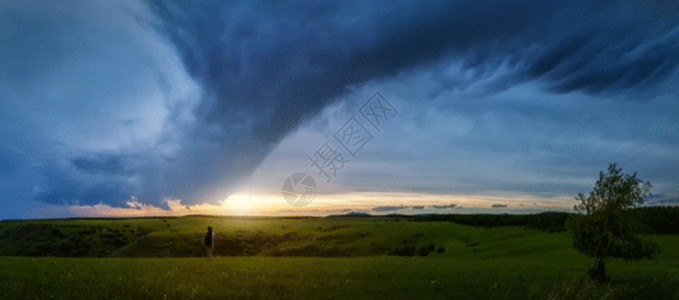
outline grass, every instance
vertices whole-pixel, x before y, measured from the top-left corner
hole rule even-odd
[[[603,298],[640,299],[651,297],[658,299],[676,299],[679,292],[679,274],[674,270],[668,270],[656,265],[650,267],[644,264],[616,262],[611,268],[614,281],[607,285],[597,286],[583,277],[587,264],[550,260],[547,256],[537,257],[526,256],[516,259],[481,259],[438,257],[399,257],[380,256],[376,257],[326,258],[292,257],[279,258],[269,257],[239,257],[217,258],[210,261],[199,258],[0,258],[0,299],[69,298],[137,299],[152,298],[209,298],[214,297],[236,299],[260,298],[267,299],[372,299],[379,298],[402,299],[441,299],[452,298],[475,299],[593,299]]]
[[[608,266],[612,281],[605,285],[593,284],[585,275],[593,261],[573,250],[567,233],[549,233],[515,227],[485,228],[464,226],[446,222],[407,222],[381,218],[232,218],[186,217],[184,218],[116,220],[80,220],[3,222],[0,227],[0,249],[13,249],[6,242],[18,238],[12,233],[29,224],[50,226],[50,232],[56,228],[62,240],[99,226],[100,232],[90,234],[93,243],[87,251],[94,253],[104,248],[111,251],[107,258],[25,257],[0,257],[0,299],[92,298],[109,299],[179,299],[194,298],[265,299],[451,299],[679,299],[679,237],[675,235],[648,236],[664,249],[655,260],[633,261],[611,260]],[[235,247],[238,251],[226,249],[218,251],[221,256],[210,261],[199,257],[172,257],[195,253],[202,256],[202,234],[208,223],[219,233],[218,248]],[[443,254],[432,253],[425,257],[403,257],[385,255],[394,247],[406,244],[421,246],[431,244],[446,247]],[[113,248],[106,242],[110,227],[120,232],[126,228],[127,242]],[[40,241],[40,229],[25,236],[23,241]],[[15,240],[15,250],[23,243]]]

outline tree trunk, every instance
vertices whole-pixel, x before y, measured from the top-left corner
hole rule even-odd
[[[595,263],[594,268],[590,269],[589,274],[592,279],[598,282],[603,283],[608,281],[608,278],[606,272],[605,259],[603,258],[599,257],[595,258]]]

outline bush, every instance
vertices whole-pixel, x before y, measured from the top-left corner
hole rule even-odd
[[[389,252],[389,255],[406,256],[413,256],[415,255],[417,251],[415,246],[411,245],[405,245],[401,247],[397,246]]]
[[[440,246],[436,249],[436,253],[440,254],[445,252],[445,248],[441,246]]]
[[[418,252],[417,254],[420,256],[426,256],[428,255],[430,251],[429,251],[428,247],[424,246],[421,246],[421,247]]]

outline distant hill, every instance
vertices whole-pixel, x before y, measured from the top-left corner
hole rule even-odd
[[[373,216],[368,213],[362,212],[350,212],[346,214],[336,214],[327,216],[328,218],[347,217],[369,217]]]

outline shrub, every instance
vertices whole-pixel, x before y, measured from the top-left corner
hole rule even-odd
[[[424,246],[421,246],[417,254],[420,256],[426,256],[428,255],[430,251],[429,251],[428,247]]]
[[[389,253],[389,255],[406,256],[414,256],[416,253],[416,247],[412,245],[405,245],[401,247],[397,246],[392,249]]]

